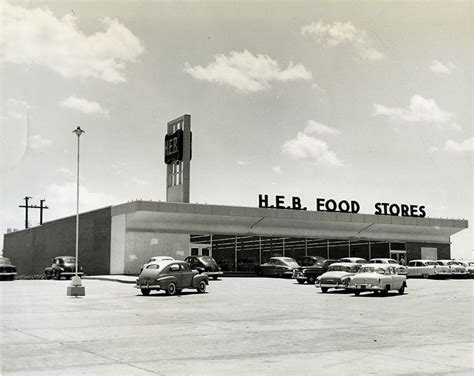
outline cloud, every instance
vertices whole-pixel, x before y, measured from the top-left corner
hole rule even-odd
[[[32,149],[33,150],[40,150],[48,147],[52,145],[52,141],[39,135],[33,135],[29,137],[28,138],[28,148]]]
[[[126,82],[124,71],[127,63],[136,62],[138,57],[145,51],[143,44],[131,31],[117,20],[106,17],[101,20],[104,31],[99,31],[89,35],[80,30],[77,24],[77,18],[70,12],[61,18],[56,17],[49,9],[35,8],[24,8],[18,5],[3,3],[0,21],[2,26],[1,47],[0,60],[6,63],[19,64],[33,64],[42,66],[50,69],[69,79],[93,77],[109,82]]]
[[[86,114],[93,115],[101,116],[109,119],[109,111],[102,108],[100,104],[96,102],[87,100],[87,99],[75,97],[76,96],[71,96],[60,102],[61,106],[82,112]]]
[[[292,160],[301,160],[306,159],[311,160],[317,164],[332,166],[341,166],[343,165],[337,157],[335,152],[330,150],[328,144],[324,141],[308,135],[303,132],[298,132],[296,138],[287,141],[281,146],[282,154],[289,156]]]
[[[449,140],[446,142],[444,150],[449,152],[460,153],[467,153],[474,152],[474,137],[467,139],[459,143],[455,141],[451,140]]]
[[[308,120],[307,125],[308,126],[304,129],[304,133],[309,134],[314,133],[322,135],[337,135],[341,133],[341,131],[335,128],[333,128],[317,122],[313,120]]]
[[[456,114],[442,110],[437,104],[434,99],[427,99],[419,95],[415,95],[410,99],[410,103],[407,108],[391,108],[378,104],[374,104],[373,116],[388,116],[390,119],[408,122],[416,122],[431,123],[439,125],[444,125],[456,130],[461,130],[461,127],[455,123]]]
[[[9,117],[16,119],[22,119],[26,118],[27,113],[32,107],[25,101],[13,98],[9,98],[6,102],[6,116]]]
[[[308,36],[313,38],[320,43],[328,47],[334,47],[342,45],[350,45],[354,47],[361,59],[369,61],[377,61],[385,58],[384,54],[380,52],[371,46],[371,41],[364,30],[359,30],[350,22],[335,22],[331,24],[318,21],[301,27],[301,34],[304,36]]]
[[[437,60],[433,60],[429,67],[430,71],[435,72],[433,73],[450,74],[456,67],[456,65],[450,61],[445,65],[439,61]]]
[[[237,160],[237,164],[240,166],[246,166],[250,165],[250,162],[247,161]]]
[[[280,166],[272,166],[272,171],[277,174],[281,174],[282,172],[282,170]]]
[[[246,50],[241,53],[234,51],[231,52],[229,57],[219,54],[214,56],[215,61],[208,64],[207,67],[197,66],[193,67],[188,63],[185,64],[185,72],[189,74],[195,79],[232,87],[238,91],[246,94],[261,91],[270,88],[273,81],[279,81],[284,82],[298,80],[308,80],[312,78],[312,73],[301,64],[296,65],[291,62],[285,70],[281,70],[277,61],[273,60],[269,56],[260,54],[256,56]]]

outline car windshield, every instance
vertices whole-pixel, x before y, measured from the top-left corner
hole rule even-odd
[[[73,263],[77,262],[74,260],[76,259],[71,257],[69,258],[64,258],[64,263]]]
[[[298,265],[297,263],[294,259],[290,258],[284,258],[283,261],[289,264],[293,264]]]
[[[212,257],[206,256],[202,257],[201,258],[202,261],[207,263],[212,262],[216,263],[215,262],[215,261]]]
[[[331,265],[328,269],[328,271],[341,271],[350,272],[350,268],[349,266],[337,265]]]
[[[158,264],[151,264],[147,266],[146,269],[159,269],[160,267],[160,265]]]
[[[388,260],[388,263],[391,264],[398,264],[398,262],[394,260]]]
[[[442,263],[438,262],[438,263],[434,261],[428,261],[427,260],[426,265],[443,265]]]
[[[385,274],[385,270],[382,268],[374,266],[363,266],[359,271],[359,273],[371,273],[375,272],[381,274]]]

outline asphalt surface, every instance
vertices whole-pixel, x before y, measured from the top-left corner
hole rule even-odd
[[[473,375],[473,334],[474,280],[408,280],[408,288],[403,296],[393,293],[386,297],[377,297],[370,294],[355,295],[339,292],[323,294],[313,286],[296,284],[293,280],[265,278],[225,278],[210,282],[207,293],[199,294],[192,290],[184,290],[183,295],[169,297],[160,292],[144,297],[130,284],[98,280],[83,280],[87,295],[83,298],[66,297],[68,281],[42,280],[19,280],[12,282],[1,281],[2,302],[1,311],[1,366],[3,375],[286,375],[422,375]]]

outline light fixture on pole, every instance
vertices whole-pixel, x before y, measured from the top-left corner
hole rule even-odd
[[[72,279],[71,284],[67,289],[67,296],[85,296],[85,289],[82,285],[81,279],[78,275],[79,260],[78,255],[79,233],[79,176],[80,154],[80,137],[84,132],[79,126],[72,132],[77,135],[77,174],[76,197],[76,227],[75,254],[76,261],[75,266],[75,274]]]

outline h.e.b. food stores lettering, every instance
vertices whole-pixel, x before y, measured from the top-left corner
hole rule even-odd
[[[409,217],[426,217],[425,206],[423,205],[400,204],[381,202],[377,202],[374,206],[375,210],[374,215],[385,215]],[[360,205],[357,201],[351,200],[345,200],[337,201],[333,199],[316,198],[316,210],[319,211],[333,212],[356,213],[360,212]],[[269,197],[267,194],[259,194],[259,208],[266,208],[287,209],[298,210],[307,210],[307,207],[302,205],[301,200],[298,196],[292,196],[288,203],[285,199],[285,196],[276,194],[274,204],[270,204]]]

